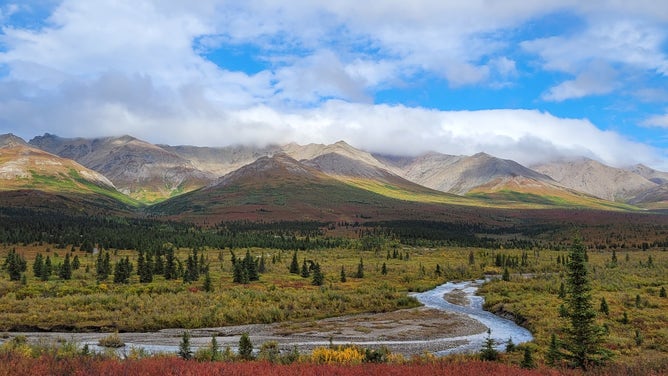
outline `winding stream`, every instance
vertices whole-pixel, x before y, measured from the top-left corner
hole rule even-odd
[[[414,293],[410,295],[429,308],[466,315],[491,329],[491,336],[495,340],[497,349],[504,350],[506,342],[510,337],[515,344],[531,341],[533,337],[528,330],[517,325],[513,322],[495,315],[482,309],[484,298],[474,295],[484,280],[477,281],[449,282],[422,293]],[[482,348],[487,332],[470,335],[447,337],[425,340],[421,339],[409,340],[329,341],[319,338],[307,339],[294,336],[263,336],[256,338],[250,337],[257,343],[276,339],[282,349],[298,348],[307,350],[317,346],[326,346],[330,344],[355,344],[367,347],[387,346],[391,348],[399,346],[412,347],[415,353],[421,353],[417,350],[436,347],[443,350],[435,351],[435,355],[443,355],[455,353],[476,352]],[[178,329],[167,329],[150,333],[121,333],[120,335],[126,346],[115,351],[122,356],[134,348],[150,353],[174,353],[178,351],[182,330]],[[108,335],[107,333],[12,333],[13,336],[22,335],[32,342],[49,340],[64,339],[88,346],[91,351],[100,352],[106,350],[97,345],[99,339]],[[192,350],[208,346],[212,333],[216,333],[218,328],[197,329],[196,332],[209,333],[191,337]],[[239,338],[238,335],[215,335],[221,346],[229,346],[234,350]],[[456,291],[466,304],[459,305],[450,303],[444,299],[445,295]]]
[[[412,294],[418,301],[428,307],[450,312],[462,313],[480,322],[491,330],[491,336],[495,341],[499,350],[505,349],[505,344],[510,337],[515,345],[533,340],[532,334],[526,329],[507,319],[495,315],[482,309],[484,298],[475,294],[484,280],[475,280],[477,281],[449,282],[439,286],[434,289],[421,293]],[[482,347],[484,341],[487,337],[487,333],[468,336],[456,337],[467,341],[467,343],[444,351],[436,352],[436,356],[454,353],[477,351]],[[450,303],[444,299],[444,295],[450,293],[455,290],[461,290],[470,303],[466,306],[458,305]],[[456,338],[448,338],[452,341]]]

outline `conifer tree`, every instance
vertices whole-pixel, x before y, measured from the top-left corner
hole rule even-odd
[[[382,265],[381,270],[381,274],[383,275],[387,275],[388,272],[386,263],[384,262]]]
[[[174,249],[172,247],[168,247],[165,251],[164,279],[168,280],[177,279],[179,274],[177,268],[176,261],[174,253]]]
[[[203,287],[204,291],[209,292],[213,291],[213,288],[211,276],[209,271],[207,270],[205,273],[204,282]]]
[[[341,266],[340,278],[340,282],[345,283],[347,280],[344,266]]]
[[[63,262],[59,270],[59,277],[64,280],[68,280],[71,279],[72,273],[71,263],[70,259],[70,255],[71,254],[67,253]]]
[[[551,366],[555,366],[561,359],[561,355],[559,343],[558,344],[556,336],[553,332],[551,335],[550,344],[548,350],[546,354],[546,360],[547,364]]]
[[[253,346],[248,334],[249,333],[243,333],[240,338],[238,348],[239,355],[241,359],[246,360],[253,360],[252,350],[253,352]]]
[[[80,261],[78,257],[78,255],[75,255],[72,261],[71,267],[73,271],[76,270],[78,270],[80,267]]]
[[[609,309],[606,299],[605,301],[605,297],[601,298],[601,299],[599,311],[607,316],[608,314],[609,316]]]
[[[42,274],[42,270],[44,266],[44,261],[43,256],[39,253],[37,253],[33,264],[33,274],[36,278],[40,278]]]
[[[535,363],[533,359],[532,352],[530,347],[526,346],[524,350],[523,358],[520,364],[521,367],[527,369],[535,368]]]
[[[292,274],[299,274],[300,271],[299,268],[297,257],[297,252],[295,251],[293,255],[292,261],[289,268],[289,272]]]
[[[585,370],[593,364],[601,363],[609,356],[601,346],[603,332],[594,322],[596,314],[591,299],[591,289],[587,267],[585,246],[577,238],[571,248],[568,265],[566,306],[566,313],[570,323],[567,329],[568,341],[564,344],[567,351],[566,355],[573,365]]]
[[[313,270],[313,274],[312,285],[319,286],[323,285],[324,283],[324,275],[321,270],[320,266],[317,262],[316,264],[315,262]]]
[[[364,276],[364,270],[363,261],[361,257],[358,266],[356,276],[356,278],[363,278]]]
[[[310,276],[310,272],[305,258],[304,257],[303,263],[301,269],[301,277],[306,278],[307,278]]]
[[[481,360],[488,361],[495,361],[498,359],[499,355],[498,351],[494,348],[495,344],[495,340],[491,336],[491,329],[487,330],[488,335],[484,342],[483,348],[480,353]]]
[[[179,345],[178,355],[183,359],[188,360],[192,358],[193,353],[191,349],[190,340],[190,332],[186,330],[187,331],[184,331],[182,335],[182,339]]]
[[[44,265],[41,272],[40,279],[40,280],[45,281],[47,281],[52,273],[52,264],[50,258],[51,257],[47,255],[47,256],[44,262]]]

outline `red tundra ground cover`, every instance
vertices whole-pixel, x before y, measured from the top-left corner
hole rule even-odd
[[[0,358],[0,375],[10,375],[53,376],[62,375],[85,376],[89,375],[102,376],[108,375],[143,376],[154,376],[244,375],[265,375],[288,376],[311,375],[367,376],[444,375],[473,376],[487,375],[514,376],[558,375],[563,374],[553,369],[527,370],[499,363],[475,361],[460,363],[436,362],[432,363],[399,365],[385,364],[338,365],[303,363],[296,363],[289,365],[278,365],[265,362],[237,362],[231,363],[186,361],[179,358],[150,358],[139,360],[102,360],[82,357],[57,359],[49,356],[34,358],[3,354]]]

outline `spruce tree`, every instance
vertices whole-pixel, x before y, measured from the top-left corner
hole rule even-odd
[[[64,261],[59,270],[59,277],[64,280],[68,280],[71,279],[72,273],[71,263],[70,259],[70,255],[68,252],[65,257]]]
[[[495,344],[495,340],[491,336],[491,329],[488,328],[488,335],[484,342],[483,347],[480,353],[481,360],[488,361],[495,361],[498,359],[499,355],[498,351],[494,348]]]
[[[244,360],[252,360],[253,358],[252,352],[253,348],[252,342],[250,340],[248,333],[243,333],[240,338],[239,343],[238,350],[240,358]]]
[[[601,346],[603,332],[594,322],[596,315],[592,302],[591,289],[588,273],[585,247],[580,240],[576,239],[572,245],[569,259],[567,280],[566,313],[570,324],[566,331],[569,340],[563,345],[567,351],[566,357],[571,361],[573,365],[585,370],[592,365],[601,363],[609,356]]]
[[[209,271],[207,270],[205,273],[204,282],[203,287],[204,291],[209,292],[213,291],[213,288],[211,276]]]
[[[546,354],[546,363],[551,366],[555,366],[561,359],[561,355],[559,343],[558,344],[556,336],[553,332],[551,335],[550,344],[548,350]]]
[[[173,247],[166,248],[165,254],[164,277],[167,280],[177,279],[179,274],[177,268],[176,261]]]
[[[35,259],[33,265],[33,274],[36,278],[40,278],[42,273],[42,270],[44,266],[44,261],[43,257],[39,252],[35,257]]]
[[[289,268],[289,272],[292,274],[299,274],[300,272],[297,257],[297,252],[295,251],[293,255],[292,261]]]
[[[356,278],[363,278],[364,276],[364,270],[363,261],[361,257],[358,266],[356,276]]]
[[[385,261],[382,265],[381,270],[381,274],[383,275],[387,275],[388,272],[387,267]]]
[[[190,332],[186,330],[187,331],[184,331],[182,335],[182,339],[179,345],[178,355],[183,359],[188,360],[192,358],[193,353],[191,349],[190,340]]]
[[[601,299],[599,311],[607,316],[608,314],[609,316],[609,309],[606,299],[605,301],[605,297],[601,298]]]
[[[347,281],[345,270],[344,266],[341,266],[340,278],[340,282],[344,283],[345,282]]]
[[[524,351],[523,358],[520,364],[521,367],[527,369],[535,368],[535,363],[533,359],[531,348],[527,346],[527,347],[524,348]]]
[[[307,278],[311,275],[310,274],[309,268],[307,264],[306,259],[304,259],[303,262],[301,269],[301,277],[306,278]]]
[[[78,257],[78,255],[75,255],[72,261],[72,265],[71,267],[73,271],[76,270],[78,270],[80,267],[80,261]]]
[[[317,263],[314,264],[313,274],[312,285],[319,286],[323,285],[324,283],[324,275],[321,270],[320,265]]]
[[[45,281],[47,281],[52,273],[52,264],[50,258],[51,257],[47,255],[47,256],[44,262],[44,265],[41,272],[40,279],[40,280]]]

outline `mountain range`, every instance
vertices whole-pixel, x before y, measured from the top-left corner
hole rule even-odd
[[[27,142],[13,135],[0,135],[0,191],[6,192],[29,191],[93,194],[120,201],[125,205],[151,205],[149,211],[171,215],[205,213],[216,216],[262,216],[257,213],[284,213],[287,217],[322,218],[343,218],[352,215],[362,216],[380,208],[398,211],[412,210],[430,212],[433,205],[453,205],[520,208],[559,207],[629,210],[668,208],[668,173],[640,165],[618,169],[587,158],[560,160],[533,166],[524,166],[516,162],[481,153],[470,156],[456,156],[432,152],[413,157],[373,154],[353,147],[343,141],[331,144],[248,146],[207,147],[156,145],[128,136],[96,138],[64,138],[46,133]]]

